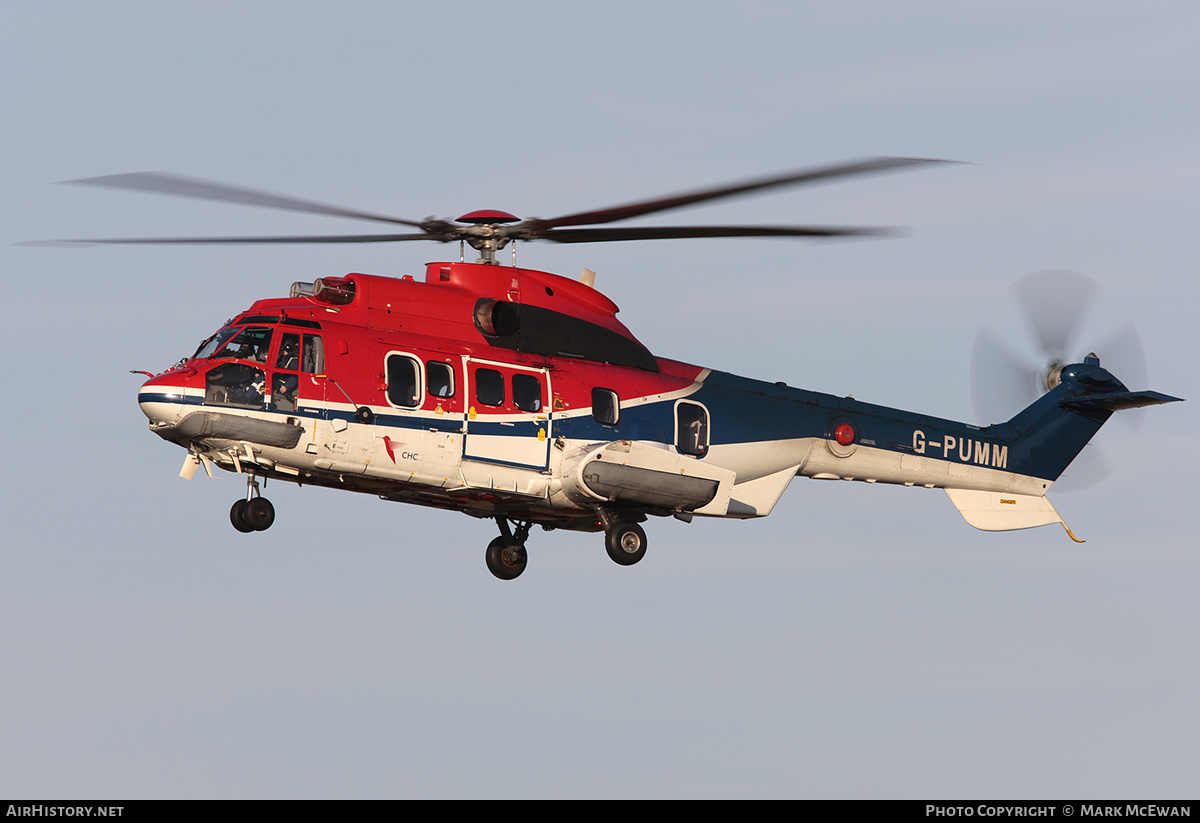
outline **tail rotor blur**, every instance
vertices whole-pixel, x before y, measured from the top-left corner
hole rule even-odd
[[[984,329],[977,336],[971,358],[971,396],[977,419],[985,425],[1007,420],[1058,384],[1058,371],[1065,365],[1082,360],[1090,351],[1098,354],[1104,367],[1136,391],[1147,386],[1147,368],[1142,344],[1135,328],[1129,323],[1115,332],[1088,339],[1084,334],[1087,319],[1099,296],[1100,288],[1093,279],[1073,271],[1045,270],[1026,276],[1013,285],[1013,295],[1028,334],[1001,336]],[[1098,483],[1111,472],[1111,465],[1096,445],[1089,445],[1070,466],[1059,484],[1067,490],[1078,490]],[[1127,426],[1140,426],[1141,410],[1135,409],[1116,416]]]

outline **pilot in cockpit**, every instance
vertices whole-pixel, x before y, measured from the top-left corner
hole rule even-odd
[[[277,360],[276,367],[281,369],[296,370],[299,364],[298,351],[298,345],[291,335],[287,335],[281,344],[279,354]]]

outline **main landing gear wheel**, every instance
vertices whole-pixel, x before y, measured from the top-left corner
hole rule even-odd
[[[273,505],[265,498],[257,497],[249,500],[241,499],[233,504],[230,511],[230,520],[233,526],[240,532],[247,533],[266,530],[273,524],[275,517],[275,511]]]
[[[523,544],[511,538],[501,536],[496,538],[488,545],[485,556],[487,567],[495,577],[504,580],[516,579],[524,570],[527,564],[527,553]]]
[[[620,565],[629,566],[637,563],[645,556],[647,540],[644,530],[636,523],[619,521],[614,523],[606,530],[605,541],[607,551],[611,559]]]
[[[524,571],[527,563],[527,555],[525,543],[532,525],[532,521],[519,522],[514,520],[515,529],[510,526],[508,517],[498,515],[495,519],[501,534],[490,543],[484,555],[488,569],[496,577],[503,580],[515,579]]]
[[[257,497],[248,501],[245,508],[245,520],[254,530],[261,531],[268,529],[273,524],[275,517],[275,511],[273,505],[265,498]]]
[[[230,512],[230,520],[235,529],[243,533],[255,532],[255,528],[248,523],[245,516],[246,507],[248,501],[244,499],[238,499],[232,506]]]

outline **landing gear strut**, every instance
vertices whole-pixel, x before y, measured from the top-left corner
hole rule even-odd
[[[527,562],[527,555],[525,544],[532,522],[518,523],[515,531],[510,528],[507,518],[497,516],[496,521],[501,532],[500,536],[491,541],[486,550],[485,558],[488,569],[496,577],[503,580],[510,580],[519,576],[525,569]]]
[[[273,505],[266,498],[259,496],[259,485],[255,475],[248,475],[247,482],[247,498],[236,501],[230,509],[230,519],[233,526],[240,532],[246,533],[265,530],[273,524],[275,517],[275,511]]]

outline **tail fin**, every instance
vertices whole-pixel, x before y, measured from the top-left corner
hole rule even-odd
[[[1013,427],[1015,436],[1010,447],[1010,468],[1024,475],[1055,481],[1114,412],[1129,409],[1177,401],[1181,399],[1152,391],[1132,392],[1100,365],[1099,358],[1092,354],[1081,363],[1064,366],[1054,375],[1059,384],[1013,418],[1007,425]]]
[[[1008,469],[1019,474],[1044,480],[1045,489],[1056,480],[1115,411],[1173,402],[1181,399],[1152,391],[1132,392],[1101,366],[1096,355],[1089,355],[1083,362],[1062,367],[1057,373],[1058,385],[1008,422],[995,427],[999,431],[1008,429]],[[1010,492],[946,489],[947,494],[969,524],[982,530],[995,531],[1014,530],[1060,522],[1071,537],[1079,542],[1044,495],[1014,494]]]

